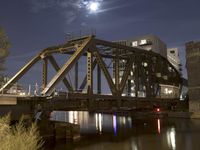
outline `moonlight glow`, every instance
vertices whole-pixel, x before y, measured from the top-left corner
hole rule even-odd
[[[91,13],[97,12],[99,9],[100,3],[98,2],[90,2],[88,6],[88,10],[89,9]]]

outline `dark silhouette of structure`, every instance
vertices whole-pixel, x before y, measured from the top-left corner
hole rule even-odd
[[[191,112],[200,112],[200,66],[200,42],[192,42],[194,41],[186,43],[186,64],[188,75],[188,79],[189,97],[189,108]]]
[[[115,43],[102,40],[96,38],[92,35],[70,40],[66,43],[62,45],[50,47],[43,50],[38,54],[30,61],[12,78],[0,89],[0,93],[6,93],[12,85],[18,81],[33,65],[39,61],[43,61],[43,65],[42,88],[41,95],[46,96],[50,96],[54,92],[55,86],[59,84],[62,81],[66,87],[69,94],[68,95],[72,94],[74,99],[83,96],[94,99],[98,98],[102,98],[122,99],[124,98],[122,94],[128,81],[129,81],[130,75],[134,83],[131,88],[134,88],[136,95],[132,98],[139,97],[138,94],[141,91],[145,92],[145,98],[160,98],[159,84],[177,86],[179,86],[181,82],[180,80],[180,76],[176,69],[167,61],[167,59],[160,55],[151,51],[148,51]],[[87,62],[85,66],[86,66],[86,71],[85,76],[81,84],[78,83],[79,79],[78,68],[78,60],[82,57],[86,57]],[[110,94],[106,95],[101,94],[101,73],[102,71],[108,84],[110,90]],[[58,53],[64,55],[72,55],[61,68],[56,61],[53,55]],[[67,79],[66,76],[71,68],[75,67],[75,83],[74,87]],[[53,68],[57,71],[56,75],[48,82],[48,63],[52,64]],[[93,84],[94,80],[94,71],[96,67],[97,69],[96,73],[97,79],[97,93],[94,92]],[[124,68],[123,75],[119,75],[120,73],[120,61],[124,61]],[[111,71],[107,63],[104,59],[109,60],[112,64],[113,68]],[[83,91],[85,88],[87,91],[85,94]],[[130,99],[133,96],[129,96]],[[177,99],[179,96],[177,94]],[[113,73],[109,72],[113,71]]]

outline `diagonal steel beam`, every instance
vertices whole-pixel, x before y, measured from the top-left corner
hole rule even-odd
[[[48,72],[48,62],[47,58],[45,58],[43,59],[43,63],[42,76],[42,89],[44,89],[45,88],[47,84]]]
[[[84,89],[87,83],[87,75],[86,75],[83,80],[79,88],[81,91]],[[96,58],[93,62],[92,68],[92,72],[94,70],[97,64]]]
[[[102,59],[102,58],[99,53],[97,49],[96,48],[93,52],[93,53],[97,60],[98,65],[99,65],[103,72],[106,78],[111,91],[113,95],[116,95],[117,94],[117,90],[110,75],[108,69],[107,71],[106,65]]]
[[[40,54],[41,56],[41,53],[37,55],[30,61],[19,71],[18,72],[18,73],[9,80],[0,90],[1,93],[6,93],[13,85],[14,84],[28,71],[31,67],[41,59]]]
[[[61,69],[60,68],[53,56],[48,56],[48,58],[50,62],[54,68],[57,72]],[[71,92],[73,91],[73,89],[66,77],[64,77],[63,80],[63,82],[67,89]]]
[[[128,60],[125,67],[125,71],[122,77],[122,79],[120,85],[120,93],[119,91],[120,95],[121,95],[124,89],[126,82],[128,78],[128,74],[129,75],[132,68],[134,59],[132,58],[128,59]]]
[[[85,50],[89,48],[91,43],[94,40],[91,40],[95,37],[92,36],[90,37],[88,37],[82,44],[77,47],[77,49],[74,53],[69,59],[62,67],[52,79],[48,84],[45,89],[40,93],[43,95],[48,95],[52,94],[53,91],[55,87],[65,76],[65,75],[72,67],[78,60],[83,54],[85,51]]]

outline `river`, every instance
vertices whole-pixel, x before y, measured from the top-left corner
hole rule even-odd
[[[52,114],[52,119],[58,121],[68,122],[81,125],[80,126],[81,137],[79,141],[74,143],[72,142],[57,143],[53,149],[56,150],[120,150],[200,150],[200,120],[185,119],[171,118],[147,117],[145,116],[141,117],[119,116],[111,114],[91,113],[84,111],[54,111]]]

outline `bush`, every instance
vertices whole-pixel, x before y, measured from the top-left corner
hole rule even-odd
[[[0,119],[0,150],[37,150],[42,149],[43,142],[38,132],[36,123],[33,123],[29,126],[31,127],[25,127],[24,123],[24,118],[22,117],[19,122],[15,125],[14,126],[10,126],[10,115],[8,115],[1,118]]]

